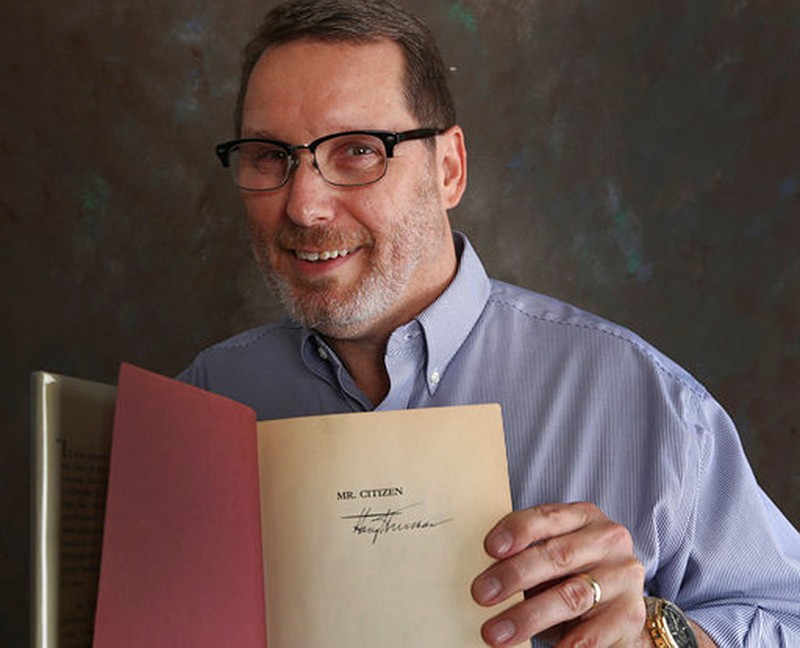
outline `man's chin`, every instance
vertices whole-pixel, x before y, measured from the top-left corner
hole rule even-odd
[[[281,281],[270,281],[273,289],[290,317],[296,321],[326,336],[342,339],[356,337],[368,330],[371,319],[370,309],[365,307],[363,301],[350,296],[345,296],[329,289],[323,290],[305,290],[301,292]]]
[[[334,312],[324,309],[299,308],[292,304],[287,310],[292,318],[305,326],[314,330],[327,337],[335,339],[354,339],[368,334],[373,325],[373,319],[366,317],[361,313],[357,316],[343,313],[338,310]]]
[[[391,282],[375,272],[354,285],[342,286],[341,282],[329,277],[311,283],[290,281],[283,275],[273,272],[266,272],[268,283],[292,319],[331,338],[344,339],[353,339],[366,336],[373,332],[398,298],[402,282]],[[390,290],[389,285],[396,287]]]

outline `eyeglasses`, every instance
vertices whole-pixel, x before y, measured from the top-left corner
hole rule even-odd
[[[400,142],[430,138],[441,134],[445,130],[433,128],[425,128],[399,132],[369,130],[340,132],[323,136],[306,145],[293,145],[278,141],[258,138],[237,139],[216,146],[216,152],[223,166],[231,170],[236,185],[241,189],[249,191],[272,191],[284,186],[301,161],[296,152],[305,148],[313,155],[313,164],[324,180],[333,186],[362,186],[377,182],[385,176],[388,166],[388,160],[394,156],[394,149]]]

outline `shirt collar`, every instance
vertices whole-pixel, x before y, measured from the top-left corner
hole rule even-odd
[[[425,334],[427,354],[427,380],[429,392],[434,393],[453,357],[465,341],[479,318],[487,302],[491,287],[490,281],[476,252],[465,235],[459,232],[453,232],[457,252],[459,256],[459,266],[454,279],[442,295],[416,318],[422,327]]]

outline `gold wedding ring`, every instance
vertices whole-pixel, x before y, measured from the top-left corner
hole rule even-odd
[[[598,582],[590,575],[588,573],[584,574],[588,581],[592,589],[593,599],[592,610],[600,603],[602,596],[602,591],[600,586]]]

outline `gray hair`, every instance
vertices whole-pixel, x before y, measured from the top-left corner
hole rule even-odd
[[[448,128],[456,123],[455,105],[447,84],[445,67],[432,32],[418,17],[388,0],[291,0],[276,7],[267,14],[258,30],[243,51],[240,87],[235,112],[235,127],[237,136],[241,135],[243,105],[252,71],[264,52],[279,45],[303,39],[334,43],[339,42],[366,44],[385,39],[395,42],[402,48],[405,60],[404,92],[407,106],[422,127]]]

